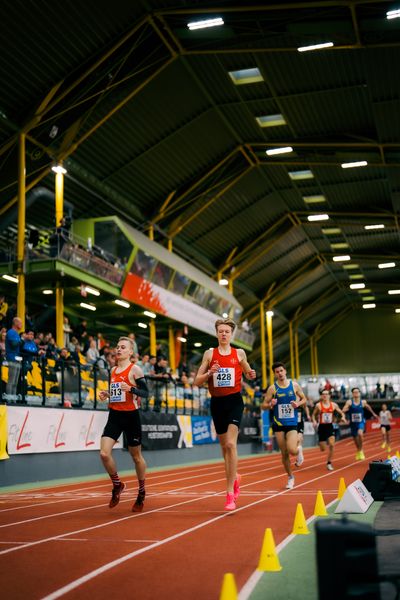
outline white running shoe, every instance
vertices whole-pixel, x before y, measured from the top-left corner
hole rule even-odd
[[[288,483],[287,481],[286,489],[292,489],[294,488],[295,480],[294,476],[292,476],[288,478]]]
[[[333,471],[334,469],[333,465],[331,463],[327,463],[327,468],[329,471]]]
[[[297,458],[295,464],[298,467],[302,465],[304,461],[304,459],[303,450],[301,446],[299,446],[298,451]]]

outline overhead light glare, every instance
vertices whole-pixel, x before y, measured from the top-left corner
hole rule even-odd
[[[326,202],[326,197],[323,195],[311,195],[309,196],[303,196],[303,201],[307,204],[314,204],[319,203]]]
[[[84,286],[83,289],[83,291],[89,294],[96,296],[100,296],[100,291],[96,289],[89,286]]]
[[[256,120],[259,126],[264,128],[265,127],[272,127],[277,126],[286,125],[286,121],[282,114],[275,114],[273,115],[265,115],[257,117],[256,116]]]
[[[5,274],[1,276],[3,277],[2,278],[14,283],[18,283],[18,277],[6,274]]]
[[[334,46],[333,42],[324,42],[326,43],[321,43],[307,46],[299,47],[297,48],[298,52],[305,52],[310,51],[323,49],[327,48],[332,47]]]
[[[227,286],[229,283],[229,281],[225,278],[220,278],[218,284],[219,282],[219,285],[223,286]]]
[[[363,294],[369,294],[371,293],[371,289],[367,288],[363,289],[358,290],[358,293]]]
[[[194,347],[198,348],[202,347],[202,343],[200,342],[195,342],[194,345]]]
[[[344,169],[350,168],[363,167],[368,165],[367,161],[363,160],[361,161],[356,161],[344,163],[341,164],[341,167]]]
[[[183,337],[179,337],[181,336],[177,337],[177,340],[183,343],[186,343],[187,342],[187,338]]]
[[[343,269],[349,270],[358,269],[360,265],[353,263],[351,264],[342,265],[343,267]]]
[[[315,215],[310,215],[307,217],[308,221],[312,222],[329,220],[329,215],[327,214],[319,214]]]
[[[288,173],[291,180],[303,180],[315,178],[311,170],[307,169],[308,170],[303,170],[293,171]]]
[[[290,153],[293,152],[293,148],[289,146],[287,147],[282,147],[270,149],[266,150],[266,154],[269,156],[284,154]]]
[[[386,18],[389,20],[393,19],[400,18],[400,9],[397,9],[389,11],[386,14]]]
[[[354,289],[354,290],[358,289],[362,289],[365,288],[365,283],[353,283],[355,284],[350,284],[350,289]]]
[[[337,255],[339,256],[335,256],[331,259],[335,262],[343,262],[351,260],[351,257],[348,255]]]
[[[149,317],[155,319],[157,315],[153,312],[145,310],[143,313],[145,315]]]
[[[137,323],[138,327],[145,329],[147,329],[147,324],[140,322]]]
[[[383,229],[385,228],[385,225],[383,224],[374,224],[370,225],[365,225],[364,228],[366,230]]]
[[[396,308],[395,311],[395,313],[399,314],[400,312],[400,308]]]
[[[392,268],[396,266],[396,263],[394,262],[389,262],[387,263],[382,263],[378,264],[378,268],[381,269]]]
[[[365,301],[373,301],[375,300],[375,296],[364,296],[363,299]]]
[[[225,319],[227,319],[229,315],[227,314],[229,313],[224,312],[223,314],[222,312],[222,317]]]
[[[400,289],[394,289],[392,290],[388,290],[388,294],[391,295],[396,295],[400,294]]]
[[[360,274],[351,274],[350,273],[349,278],[354,280],[357,279],[364,279],[364,275],[359,273]]]
[[[268,317],[272,317],[274,316],[274,312],[272,310],[268,310],[267,312],[266,310],[266,316]]]
[[[333,228],[322,228],[322,233],[326,235],[337,235],[342,233],[340,228],[336,228],[332,227]]]
[[[228,72],[230,77],[235,85],[241,85],[255,83],[264,81],[262,74],[258,68],[250,68],[248,69],[244,69],[233,71]]]
[[[213,27],[220,26],[224,25],[224,20],[220,17],[216,17],[218,18],[208,19],[192,22],[187,23],[187,26],[190,31],[195,30]]]
[[[376,308],[376,304],[374,303],[366,303],[362,305],[362,308],[365,309],[371,309]]]
[[[94,305],[88,304],[84,302],[81,302],[80,305],[81,307],[92,311],[96,311],[96,307]]]
[[[125,308],[130,308],[130,303],[127,302],[123,300],[117,299],[116,300],[115,298],[114,303]]]
[[[46,289],[42,290],[42,293],[45,295],[51,295],[53,294],[53,290],[51,289]]]
[[[338,243],[331,243],[331,248],[335,250],[343,249],[348,248],[349,248],[349,244],[345,242],[340,242]]]
[[[52,171],[58,174],[67,174],[67,170],[61,165],[55,165],[52,167]]]

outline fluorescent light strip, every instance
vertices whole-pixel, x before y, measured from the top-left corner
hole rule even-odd
[[[92,311],[96,311],[96,307],[93,305],[88,304],[84,302],[81,302],[80,305],[82,307]]]
[[[303,196],[303,201],[307,204],[314,204],[319,203],[326,202],[326,197],[322,195],[311,195],[309,196]]]
[[[373,301],[375,300],[375,296],[364,296],[363,299],[365,301]]]
[[[47,295],[51,295],[53,294],[53,290],[49,289],[44,289],[43,291],[42,289],[42,294]]]
[[[155,319],[157,315],[153,312],[145,310],[143,313],[145,315],[149,317]]]
[[[355,290],[357,289],[361,289],[365,288],[365,283],[357,283],[353,284],[350,284],[349,288]]]
[[[193,22],[187,23],[187,26],[190,31],[195,30],[213,27],[220,26],[224,25],[224,22],[222,18],[218,17],[219,18],[207,19]]]
[[[344,270],[345,269],[347,270],[358,269],[359,267],[359,265],[354,263],[351,264],[346,265],[342,265]]]
[[[388,294],[391,295],[396,295],[400,294],[400,289],[394,289],[392,290],[388,290]]]
[[[326,43],[321,43],[307,46],[299,47],[297,48],[298,52],[305,52],[310,51],[323,49],[327,48],[332,47],[334,46],[333,42],[324,42]]]
[[[383,229],[385,228],[385,225],[383,224],[376,224],[374,225],[368,225],[364,226],[365,231],[366,230]]]
[[[291,180],[303,180],[315,178],[311,170],[300,170],[298,171],[293,171],[288,173]]]
[[[259,126],[264,128],[265,127],[272,127],[277,126],[286,125],[286,121],[282,114],[276,114],[274,115],[265,115],[257,117],[256,116],[256,120]]]
[[[362,274],[350,274],[349,277],[349,279],[364,279],[364,275]]]
[[[85,292],[95,296],[100,296],[100,291],[96,289],[89,286],[83,286],[83,291],[85,291]]]
[[[284,154],[290,153],[293,152],[293,148],[291,147],[281,147],[277,148],[271,149],[266,150],[266,154],[269,156]]]
[[[137,323],[138,327],[145,329],[147,329],[147,324],[140,322]]]
[[[331,243],[331,247],[332,249],[337,250],[342,249],[349,248],[349,244],[344,242],[340,242],[338,243]]]
[[[332,260],[335,262],[342,262],[351,260],[351,257],[348,255],[341,255],[337,256],[334,256]]]
[[[187,339],[183,337],[177,337],[177,340],[183,343],[186,343],[187,341]]]
[[[228,72],[230,77],[235,85],[241,85],[255,83],[264,81],[262,74],[258,68],[248,68],[250,69],[245,69],[233,71]]]
[[[116,299],[115,298],[114,303],[125,308],[130,308],[130,304],[124,300]]]
[[[400,308],[396,308],[395,310],[396,311],[394,312],[399,314],[400,312]]]
[[[8,275],[9,274],[5,274],[1,276],[3,277],[2,278],[14,283],[18,283],[18,278],[16,276]]]
[[[386,14],[386,18],[389,20],[393,19],[400,18],[400,9],[397,9],[389,11]]]
[[[342,232],[340,228],[322,228],[322,233],[326,235],[334,235],[341,234]]]
[[[321,214],[317,215],[310,215],[307,217],[308,221],[312,222],[329,220],[329,215],[327,214]]]
[[[368,303],[370,304],[366,303],[368,304],[363,304],[362,307],[364,309],[371,309],[376,308],[376,304],[374,303]]]
[[[372,290],[367,288],[363,289],[359,289],[358,292],[358,293],[363,294],[370,294]]]
[[[389,262],[387,263],[382,263],[378,264],[378,268],[381,269],[392,268],[396,266],[396,263],[394,262]]]
[[[195,345],[193,346],[197,348],[202,347],[202,343],[200,342],[195,342],[194,344]]]
[[[229,283],[229,281],[225,278],[221,278],[218,283],[219,283],[219,285],[223,286],[227,286]]]
[[[345,163],[342,163],[341,166],[343,169],[359,167],[367,166],[368,165],[367,161],[363,160],[364,161],[357,161]]]

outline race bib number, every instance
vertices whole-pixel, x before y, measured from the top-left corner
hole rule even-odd
[[[278,417],[283,419],[292,418],[294,417],[294,407],[290,404],[278,404]]]
[[[110,403],[126,402],[125,392],[122,390],[121,386],[121,382],[112,382],[110,385]]]
[[[362,415],[359,413],[355,413],[351,415],[351,421],[357,423],[363,422],[362,421]]]
[[[220,368],[218,372],[213,374],[213,384],[215,388],[234,387],[235,385],[235,368]]]
[[[324,424],[331,424],[333,420],[333,416],[332,413],[321,413],[322,419],[322,421],[320,421]]]

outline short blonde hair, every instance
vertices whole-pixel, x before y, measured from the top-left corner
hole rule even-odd
[[[229,319],[218,319],[215,323],[215,328],[217,333],[218,331],[218,327],[221,325],[225,325],[229,326],[232,330],[232,333],[236,327],[236,323],[233,320],[228,318]]]
[[[122,341],[128,342],[130,344],[132,352],[134,351],[134,347],[133,340],[130,338],[125,336],[121,336],[118,340],[118,343]]]

